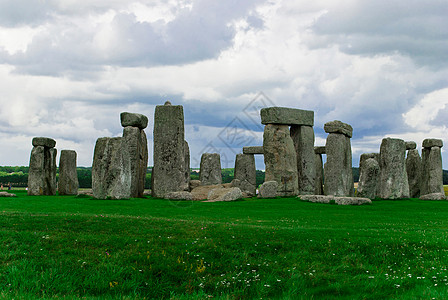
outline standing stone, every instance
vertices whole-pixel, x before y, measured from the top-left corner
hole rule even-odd
[[[324,193],[324,189],[323,184],[324,176],[323,163],[322,154],[326,154],[325,147],[314,147],[315,155],[315,169],[316,173],[315,182],[314,194],[317,195],[323,195]]]
[[[297,158],[298,180],[299,193],[302,195],[315,193],[315,189],[316,167],[315,163],[314,140],[314,131],[312,126],[304,126],[292,125],[290,131],[291,135],[295,148]]]
[[[93,196],[98,199],[127,199],[131,197],[131,169],[130,156],[128,145],[124,145],[126,140],[126,139],[119,137],[113,138],[105,137],[98,139],[95,146],[93,163],[92,168],[92,184]]]
[[[212,185],[221,184],[222,182],[221,168],[220,155],[217,153],[203,153],[201,157],[200,168],[199,181],[200,179],[202,185]]]
[[[185,171],[185,186],[189,192],[190,188],[190,182],[191,178],[190,173],[190,153],[189,146],[187,141],[184,141],[184,153]]]
[[[293,141],[290,135],[290,131],[288,125],[267,124],[264,129],[263,142],[265,169],[265,181],[276,181],[278,184],[278,189],[277,191],[279,196],[294,196],[298,195],[298,182],[297,159]]]
[[[352,135],[352,128],[351,126],[340,121],[334,121],[324,124],[324,130],[329,134],[326,141],[326,150],[327,160],[324,169],[325,183],[324,187],[326,195],[341,196],[354,196],[354,185],[352,169],[352,155],[350,139]]]
[[[32,144],[34,146],[31,152],[28,180],[28,195],[56,195],[56,160],[57,150],[53,148],[56,144],[55,140],[49,138],[39,137],[33,138]]]
[[[260,187],[258,197],[261,198],[273,198],[277,197],[278,193],[277,194],[278,188],[278,182],[276,181],[265,181]]]
[[[253,154],[237,154],[236,156],[234,174],[235,179],[239,180],[238,185],[242,192],[246,193],[247,195],[251,197],[255,196],[256,192],[256,172],[255,159]]]
[[[406,169],[405,156],[406,146],[404,141],[400,139],[388,138],[382,140],[380,151],[380,180],[379,197],[385,199],[392,199],[409,198],[409,187]]]
[[[180,105],[172,105],[168,102],[163,105],[156,106],[154,118],[154,164],[152,178],[152,192],[154,197],[164,198],[165,193],[188,190],[185,180],[185,157],[184,120],[183,107]]]
[[[379,179],[379,174],[380,168],[378,162],[375,158],[366,158],[360,166],[360,176],[359,180],[357,193],[357,197],[363,197],[373,199],[376,197],[377,187]]]
[[[78,191],[79,181],[78,183],[77,168],[77,162],[76,164],[77,157],[77,153],[72,150],[62,150],[60,156],[59,168],[59,172],[58,191],[60,195],[77,195]]]
[[[413,148],[407,148],[408,150],[406,160],[406,166],[409,188],[409,193],[411,198],[419,198],[420,194],[421,187],[422,171],[422,160],[417,149]],[[408,142],[405,143],[408,144]]]
[[[443,183],[442,156],[441,158],[441,147],[443,147],[443,141],[438,139],[426,139],[423,141],[422,160],[422,167],[421,190],[421,195],[431,194],[438,193],[444,194]]]
[[[380,161],[380,154],[378,153],[364,153],[360,155],[360,160],[359,167],[361,171],[362,167],[363,164],[366,160],[371,158],[376,160],[379,165]]]

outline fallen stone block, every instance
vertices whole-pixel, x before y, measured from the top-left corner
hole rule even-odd
[[[242,193],[240,189],[236,187],[232,187],[234,188],[217,188],[210,191],[207,198],[207,202],[230,201],[234,201],[242,198],[243,197]]]

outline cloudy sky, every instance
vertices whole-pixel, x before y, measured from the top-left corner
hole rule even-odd
[[[357,167],[360,153],[378,152],[382,137],[395,137],[416,141],[420,149],[423,139],[428,137],[441,138],[448,144],[448,93],[448,2],[444,0],[364,0],[293,0],[164,0],[0,0],[0,165],[28,165],[32,136],[45,136],[55,138],[58,149],[75,149],[78,153],[78,166],[91,166],[95,141],[102,136],[121,136],[120,111],[144,113],[150,120],[147,130],[150,150],[150,165],[152,165],[152,137],[154,108],[167,100],[184,106],[186,139],[190,144],[192,167],[196,166],[202,152],[220,152],[223,157],[223,167],[232,167],[235,153],[239,153],[244,145],[262,145],[262,128],[257,111],[264,106],[285,106],[315,111],[316,145],[324,145],[326,136],[322,129],[325,122],[338,119],[353,126],[353,164]],[[444,167],[448,169],[448,156],[443,152]],[[258,158],[257,167],[263,169],[262,159]]]

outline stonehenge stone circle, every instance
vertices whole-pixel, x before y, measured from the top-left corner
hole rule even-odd
[[[62,150],[60,155],[59,168],[59,172],[58,191],[60,195],[77,195],[79,185],[77,173],[77,153],[72,150]]]
[[[33,146],[34,146],[31,152],[28,179],[28,195],[56,195],[56,160],[57,150],[55,149],[56,141],[50,138],[40,137],[35,137],[32,141]]]
[[[270,124],[287,125],[297,125],[314,126],[314,112],[305,110],[291,108],[281,107],[270,107],[268,108],[262,108],[260,112],[261,118],[261,123],[264,125]]]
[[[237,187],[238,187],[249,196],[256,196],[256,172],[255,159],[253,154],[237,154],[235,161],[234,177],[238,182]]]
[[[380,168],[378,162],[375,158],[369,158],[365,160],[360,165],[360,175],[359,179],[357,192],[357,196],[372,199],[376,197],[378,181],[379,181],[379,174]]]
[[[324,177],[323,163],[322,154],[326,154],[325,147],[314,147],[315,155],[315,183],[314,194],[317,195],[323,195],[324,193],[323,183]]]
[[[250,147],[243,147],[243,154],[264,154],[263,146],[252,146]]]
[[[186,184],[185,173],[186,169],[185,156],[184,121],[183,107],[180,105],[171,105],[168,101],[163,105],[157,105],[155,109],[154,120],[154,149],[153,153],[154,159],[154,163],[152,177],[152,192],[154,197],[164,198],[165,194],[169,192],[186,191],[190,188]]]
[[[380,151],[380,180],[379,197],[385,199],[392,199],[409,198],[409,187],[405,159],[406,145],[403,140],[394,138],[386,138],[382,140]]]
[[[294,144],[297,158],[298,182],[299,194],[314,194],[315,187],[316,169],[315,161],[314,140],[314,131],[312,126],[304,126],[292,125],[290,131],[291,136]]]
[[[326,195],[339,196],[354,196],[354,185],[352,169],[352,156],[350,138],[352,135],[352,130],[351,126],[340,121],[333,121],[325,124],[323,129],[329,134],[326,141],[326,150],[327,160],[324,169],[324,174],[325,182],[324,187]]]
[[[406,142],[406,146],[408,150],[406,160],[406,166],[409,188],[409,196],[412,198],[418,198],[420,195],[422,175],[422,160],[416,147],[408,147],[408,142]]]
[[[200,179],[202,185],[214,185],[222,183],[221,166],[220,158],[220,154],[216,153],[203,153],[201,157],[200,168],[199,181]]]
[[[439,139],[426,139],[423,141],[422,160],[422,168],[421,191],[421,195],[431,194],[436,193],[440,193],[444,194],[443,183],[442,156],[441,158],[441,147],[443,147],[443,141]]]
[[[297,158],[295,149],[288,125],[268,124],[265,127],[263,137],[263,142],[265,169],[265,181],[276,181],[278,184],[278,196],[294,196],[298,195],[298,181]]]

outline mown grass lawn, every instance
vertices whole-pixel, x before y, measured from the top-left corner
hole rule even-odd
[[[196,298],[249,299],[269,298],[302,299],[417,299],[448,299],[448,202],[412,200],[390,201],[375,201],[373,205],[354,207],[302,202],[296,198],[252,199],[237,202],[213,203],[170,201],[150,198],[119,201],[63,196],[32,197],[19,190],[17,198],[0,198],[0,298],[13,299],[58,298],[139,299],[163,298],[184,299]]]

